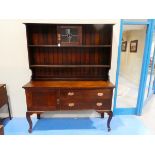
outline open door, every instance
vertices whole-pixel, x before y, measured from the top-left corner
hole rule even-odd
[[[154,28],[153,37],[151,47],[151,51],[149,59],[149,65],[147,74],[147,78],[145,90],[144,101],[144,105],[148,103],[155,91],[155,26]]]
[[[114,100],[114,114],[139,114],[141,113],[141,109],[143,104],[139,102],[143,101],[144,93],[143,91],[146,81],[145,79],[144,70],[146,71],[147,62],[148,62],[147,58],[150,51],[149,47],[150,45],[150,39],[149,37],[151,33],[151,24],[152,23],[147,20],[122,20],[121,22],[120,39],[118,55],[117,71],[116,78],[116,86]]]

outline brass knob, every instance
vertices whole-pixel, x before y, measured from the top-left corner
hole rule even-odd
[[[102,107],[102,103],[101,102],[97,102],[96,105],[100,107],[101,105]]]
[[[73,96],[74,94],[74,92],[68,92],[68,96]]]
[[[68,105],[69,107],[73,107],[74,105],[74,103],[69,103]]]
[[[98,96],[103,96],[105,94],[101,93],[97,93]]]

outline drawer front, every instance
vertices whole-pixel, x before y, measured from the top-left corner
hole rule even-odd
[[[29,89],[27,90],[26,91],[27,107],[29,111],[41,111],[56,110],[58,108],[59,104],[57,104],[57,96],[58,92],[56,90],[46,89]]]
[[[92,98],[99,99],[111,99],[112,97],[112,89],[91,89],[93,90],[87,89],[83,89],[85,90],[81,89],[80,90],[78,89],[68,89],[66,90],[61,90],[60,93],[60,97],[63,98],[81,98],[86,99],[84,98],[89,98],[94,99]]]
[[[77,101],[78,103],[79,109],[96,109],[100,110],[98,109],[102,110],[106,110],[111,109],[111,102],[112,104],[111,99],[89,99],[85,100],[87,99],[81,100],[83,99]]]
[[[84,100],[80,99],[76,98],[78,99],[61,99],[60,102],[61,107],[60,105],[61,110],[82,110],[86,109],[84,110],[88,109],[103,110],[107,110],[111,109],[111,103],[112,103],[110,99],[103,99],[105,100],[97,99],[90,99]]]
[[[78,110],[79,109],[79,105],[78,100],[72,99],[60,99],[60,106],[61,110]]]
[[[103,99],[105,100],[101,99],[103,100],[99,99],[93,99],[95,100],[92,99],[88,102],[84,102],[86,101],[82,102],[82,101],[78,103],[80,104],[79,105],[80,109],[88,109],[103,110],[110,110],[111,108],[111,103],[112,103],[110,99]]]

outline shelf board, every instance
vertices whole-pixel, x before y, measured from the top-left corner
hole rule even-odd
[[[63,78],[56,77],[52,77],[46,76],[48,77],[44,76],[41,76],[37,77],[32,77],[33,81],[39,81],[37,80],[42,81],[48,80],[46,81],[50,80],[48,81],[56,81],[54,80],[59,81],[59,80],[62,81],[67,81],[65,80],[70,81],[100,81],[98,80],[103,81],[105,81],[103,77],[61,77]]]
[[[30,65],[31,68],[78,68],[82,67],[93,68],[110,68],[110,65]]]
[[[111,45],[70,45],[72,46],[68,45],[64,45],[60,46],[56,45],[28,45],[28,47],[60,47],[58,48],[63,47],[83,47],[88,48],[92,47],[90,48],[99,47],[111,47]]]

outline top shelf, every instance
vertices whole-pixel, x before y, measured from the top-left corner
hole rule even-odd
[[[111,47],[111,45],[64,45],[60,46],[56,45],[28,45],[28,47],[83,47],[88,48],[93,47],[91,48],[98,47]]]

